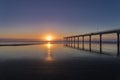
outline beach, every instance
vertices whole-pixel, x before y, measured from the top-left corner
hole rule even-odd
[[[53,44],[48,43],[44,44],[38,45],[10,46],[2,46],[0,52],[0,80],[119,80],[120,78],[120,57],[113,55],[108,55],[96,53],[92,53],[85,51],[75,49],[64,46],[64,44]]]

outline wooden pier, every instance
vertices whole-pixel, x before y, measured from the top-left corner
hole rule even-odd
[[[118,30],[112,30],[97,32],[91,33],[79,35],[70,36],[64,37],[64,39],[67,43],[68,42],[74,43],[79,42],[77,43],[81,42],[82,44],[82,50],[86,49],[84,48],[85,44],[85,39],[84,39],[87,35],[89,38],[89,42],[88,40],[89,44],[89,51],[91,51],[92,37],[92,36],[97,35],[99,36],[98,41],[99,39],[99,53],[103,53],[102,49],[103,37],[102,36],[106,34],[114,34],[112,33],[116,34],[117,40],[116,38],[117,42],[116,40],[117,44],[116,47],[117,45],[117,54],[119,57],[120,53],[120,29],[116,29]],[[80,37],[82,39],[80,42]],[[76,41],[76,39],[77,39],[77,40]]]

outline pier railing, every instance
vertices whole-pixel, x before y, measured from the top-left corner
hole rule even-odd
[[[84,39],[87,35],[89,38],[89,42],[88,40],[89,46],[89,51],[91,51],[92,37],[92,36],[97,35],[99,36],[98,40],[99,40],[98,44],[99,42],[99,53],[103,53],[102,49],[103,39],[103,35],[108,34],[114,34],[112,33],[116,34],[117,40],[116,38],[117,42],[116,40],[117,44],[116,43],[117,48],[117,54],[119,57],[120,53],[120,29],[116,29],[118,30],[112,30],[97,32],[91,33],[79,35],[70,36],[64,37],[64,40],[67,42],[76,43],[76,42],[80,43],[81,42],[82,46],[82,48],[84,51],[85,39]],[[82,38],[82,39],[80,42],[80,38]],[[76,41],[76,39],[77,39],[77,40]]]

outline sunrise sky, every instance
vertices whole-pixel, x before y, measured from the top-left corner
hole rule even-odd
[[[93,32],[105,30],[115,29],[120,28],[120,0],[0,0],[0,39],[41,39],[45,39],[45,37],[51,35],[57,40],[57,39],[61,39],[63,36],[80,34]]]

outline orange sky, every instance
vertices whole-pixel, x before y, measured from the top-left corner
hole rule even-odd
[[[22,33],[18,34],[19,33],[15,34],[9,33],[10,34],[5,33],[7,34],[0,34],[0,38],[14,39],[31,39],[42,40],[46,40],[47,35],[48,36],[51,36],[52,38],[52,40],[59,40],[63,39],[63,36],[61,35],[49,33],[39,34],[40,33],[36,34],[38,33],[34,34],[30,33],[32,34],[29,33],[29,34]]]

